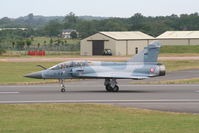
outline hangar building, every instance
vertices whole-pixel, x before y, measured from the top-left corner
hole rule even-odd
[[[199,31],[166,31],[166,32],[162,34],[155,39],[160,40],[162,45],[199,45]]]
[[[80,45],[81,49],[81,55],[87,56],[98,55],[103,55],[103,51],[106,49],[110,49],[112,53],[113,54],[111,55],[118,56],[134,55],[140,51],[146,46],[153,40],[154,40],[154,37],[148,35],[138,31],[134,31],[130,32],[100,32],[86,38],[82,40],[81,41]]]

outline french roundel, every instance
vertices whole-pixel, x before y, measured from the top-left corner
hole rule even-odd
[[[150,68],[150,72],[152,73],[156,71],[155,70],[154,68]]]

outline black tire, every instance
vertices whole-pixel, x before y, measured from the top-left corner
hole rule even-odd
[[[108,92],[112,92],[112,87],[110,85],[106,85],[106,91]]]
[[[112,87],[112,92],[118,92],[119,91],[119,87],[116,85],[113,89]]]
[[[65,92],[66,91],[64,87],[63,89],[62,87],[61,92]]]

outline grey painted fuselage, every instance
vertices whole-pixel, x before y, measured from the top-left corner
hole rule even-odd
[[[42,71],[36,72],[26,75],[25,76],[25,77],[42,79],[57,79],[61,80],[65,79],[82,78],[101,78],[105,79],[105,84],[106,88],[110,88],[118,87],[117,84],[116,79],[134,79],[136,80],[159,76],[164,76],[165,74],[165,66],[159,63],[157,63],[157,58],[159,53],[160,47],[160,45],[156,42],[152,42],[154,43],[149,44],[145,49],[138,54],[133,57],[126,62],[108,62],[86,61],[74,61],[64,62]],[[62,84],[64,87],[63,83]]]
[[[126,79],[143,79],[145,78],[159,76],[160,74],[161,65],[157,63],[145,63],[125,62],[103,62],[83,61],[74,61],[70,62],[67,62],[59,64],[53,67],[46,70],[41,71],[38,73],[41,73],[41,77],[44,79],[63,79],[82,78],[105,78]]]

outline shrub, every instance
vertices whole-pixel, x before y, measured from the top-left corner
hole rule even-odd
[[[1,55],[6,52],[4,49],[0,48],[0,55]]]

